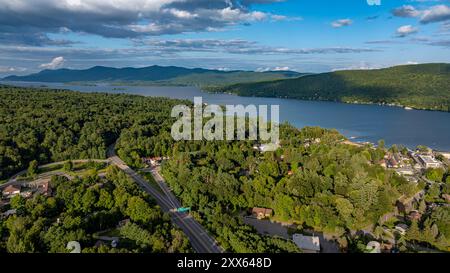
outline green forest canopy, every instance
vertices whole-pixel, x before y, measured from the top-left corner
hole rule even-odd
[[[237,84],[224,87],[210,88],[209,91],[220,92],[229,92],[244,96],[280,97],[307,100],[317,100],[336,101],[352,103],[382,103],[399,105],[422,109],[450,111],[450,64],[422,64],[418,65],[407,65],[375,70],[357,70],[339,71],[305,76],[293,79]]]

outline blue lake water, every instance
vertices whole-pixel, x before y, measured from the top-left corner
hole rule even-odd
[[[221,105],[232,104],[280,105],[280,121],[286,121],[299,128],[306,126],[318,126],[326,128],[334,128],[353,140],[362,142],[366,141],[376,143],[379,139],[384,139],[387,145],[400,144],[413,148],[419,145],[425,145],[438,150],[450,151],[450,113],[444,112],[412,110],[407,110],[397,107],[374,105],[360,105],[329,102],[307,101],[273,98],[242,97],[228,94],[211,94],[203,92],[194,87],[165,87],[143,86],[124,86],[116,87],[107,85],[95,86],[85,86],[48,83],[33,83],[18,82],[9,84],[23,86],[33,86],[38,87],[44,85],[50,88],[58,88],[86,92],[102,92],[135,94],[147,96],[168,97],[172,98],[193,100],[195,96],[201,96],[204,103]]]

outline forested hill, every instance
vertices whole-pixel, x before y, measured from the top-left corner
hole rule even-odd
[[[163,128],[170,128],[173,122],[168,118],[174,105],[190,103],[188,101],[174,100],[163,98],[150,98],[133,95],[97,93],[87,93],[68,91],[12,87],[0,85],[0,180],[5,179],[15,173],[28,167],[29,162],[36,160],[41,164],[70,159],[99,159],[106,158],[107,147],[119,137],[123,129],[132,127],[136,124],[147,122],[146,133],[158,133]],[[137,137],[140,133],[136,133],[133,137]]]
[[[98,66],[83,70],[62,69],[52,70],[44,70],[38,73],[25,76],[8,76],[2,80],[9,81],[44,82],[60,82],[64,83],[73,82],[114,82],[120,84],[165,85],[182,85],[205,86],[212,85],[216,86],[248,82],[264,81],[291,78],[302,74],[290,71],[271,71],[263,72],[241,71],[229,71],[211,70],[199,68],[192,69],[172,66],[168,67],[158,66],[151,66],[139,68],[125,67],[127,68],[115,68],[109,67]]]
[[[341,71],[305,76],[293,79],[231,85],[223,88],[210,89],[217,92],[229,92],[244,96],[286,97],[295,99],[336,101],[352,103],[380,103],[393,104],[420,109],[450,111],[450,64],[427,64],[398,66],[390,68],[375,70],[363,70]]]

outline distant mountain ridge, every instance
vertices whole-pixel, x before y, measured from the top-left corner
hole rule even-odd
[[[64,69],[50,70],[46,70],[33,74],[25,76],[9,76],[1,79],[5,81],[47,82],[59,82],[63,83],[74,82],[106,82],[127,83],[132,82],[144,84],[146,83],[159,84],[196,85],[219,85],[246,82],[261,81],[290,78],[301,75],[300,73],[289,71],[273,71],[263,72],[241,71],[230,71],[212,70],[200,68],[188,68],[172,66],[167,67],[154,65],[146,67],[138,68],[127,67],[123,68],[116,68],[101,66],[96,66],[88,69],[80,70]]]
[[[388,104],[428,110],[450,111],[450,64],[442,63],[434,63],[430,64],[404,65],[374,70],[351,70],[309,75],[292,79],[286,79],[254,83],[244,83],[215,88],[211,88],[210,91],[232,93],[243,96],[255,96],[288,98],[306,100],[313,100],[336,101],[350,103],[367,103]]]

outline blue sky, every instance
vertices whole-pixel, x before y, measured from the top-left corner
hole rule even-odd
[[[299,0],[101,0],[18,0],[14,1],[0,0],[0,76],[15,74],[27,74],[46,69],[68,68],[79,69],[100,65],[119,67],[131,66],[138,67],[157,64],[230,70],[294,70],[302,72],[320,72],[344,69],[372,69],[404,64],[435,62],[450,62],[450,0],[381,0],[381,5],[369,5],[366,0],[348,0],[342,1],[320,0],[311,1]]]

